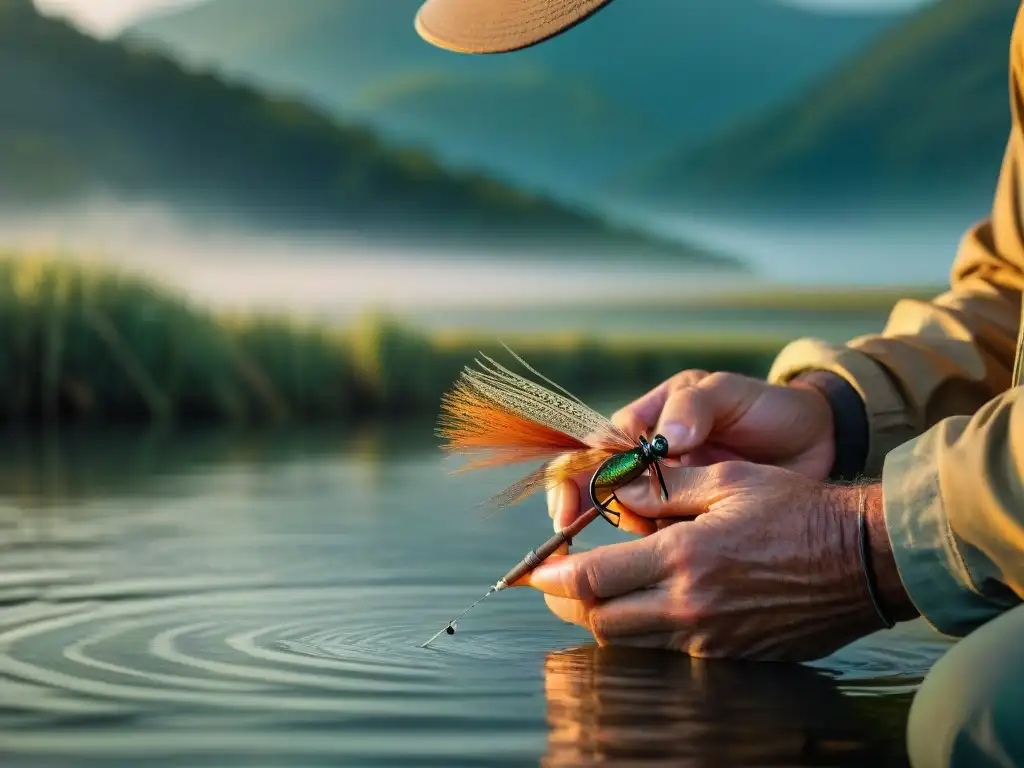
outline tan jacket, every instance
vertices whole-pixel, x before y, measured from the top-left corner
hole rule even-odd
[[[904,299],[895,306],[882,334],[857,338],[838,348],[810,338],[787,345],[776,361],[768,378],[780,384],[809,369],[826,369],[841,376],[854,386],[866,404],[870,434],[866,473],[882,477],[886,520],[896,561],[909,596],[923,616],[940,632],[959,637],[1024,599],[1024,387],[1010,388],[1022,322],[1021,299],[1024,281],[1024,11],[1019,11],[1010,46],[1011,131],[991,215],[965,235],[952,270],[950,290],[928,302]]]

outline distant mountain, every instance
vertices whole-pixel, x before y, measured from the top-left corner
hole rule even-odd
[[[121,199],[167,202],[192,215],[237,217],[247,222],[271,226],[299,225],[357,232],[395,241],[408,237],[448,244],[557,243],[587,244],[588,253],[602,246],[630,253],[656,252],[713,263],[714,258],[637,234],[613,230],[603,222],[479,176],[455,175],[421,153],[389,149],[364,130],[344,127],[298,103],[269,99],[248,88],[230,85],[213,76],[186,73],[173,61],[158,54],[129,52],[121,44],[96,41],[61,22],[37,15],[30,0],[0,0],[0,201],[7,210],[70,202],[101,194]]]
[[[355,116],[396,139],[428,147],[450,163],[480,168],[510,179],[561,189],[579,188],[664,154],[681,142],[707,137],[733,120],[761,110],[794,93],[849,56],[903,16],[895,13],[815,13],[766,0],[618,0],[576,29],[539,47],[500,56],[465,56],[438,50],[416,37],[412,22],[422,0],[212,0],[199,6],[145,20],[125,33],[132,45],[160,47],[195,65],[212,66],[274,88],[301,94],[343,116]]]
[[[650,198],[771,204],[836,204],[849,197],[887,199],[988,195],[994,187],[1010,127],[1008,79],[1010,36],[1019,0],[941,0],[896,27],[835,74],[828,77],[794,101],[759,118],[739,124],[707,144],[686,147],[630,183],[630,192],[640,189]]]

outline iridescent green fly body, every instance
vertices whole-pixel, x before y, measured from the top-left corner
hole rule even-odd
[[[620,513],[610,509],[610,503],[619,501],[615,495],[616,490],[629,484],[649,470],[653,470],[660,486],[660,494],[663,501],[667,500],[668,494],[659,461],[667,457],[669,446],[666,438],[659,433],[650,443],[641,435],[638,448],[616,454],[607,459],[593,475],[589,488],[592,503],[610,523],[618,527],[620,520]]]

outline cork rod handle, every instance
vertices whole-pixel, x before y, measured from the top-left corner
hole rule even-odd
[[[513,584],[528,574],[558,550],[563,544],[568,543],[588,525],[600,516],[599,510],[593,507],[556,533],[539,547],[531,551],[497,583],[496,588],[503,589]]]

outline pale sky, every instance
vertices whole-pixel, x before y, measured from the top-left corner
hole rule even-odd
[[[69,16],[78,24],[101,36],[116,34],[122,28],[144,14],[156,9],[200,2],[205,0],[35,0],[37,7],[48,13],[57,13]],[[909,8],[927,4],[933,0],[776,0],[782,3],[795,6],[825,10],[846,10],[853,9],[876,10],[884,8]],[[678,2],[683,0],[666,0],[670,2]]]
[[[36,6],[43,12],[69,16],[78,24],[101,36],[111,35],[115,34],[140,16],[158,9],[200,2],[203,0],[35,0]]]

